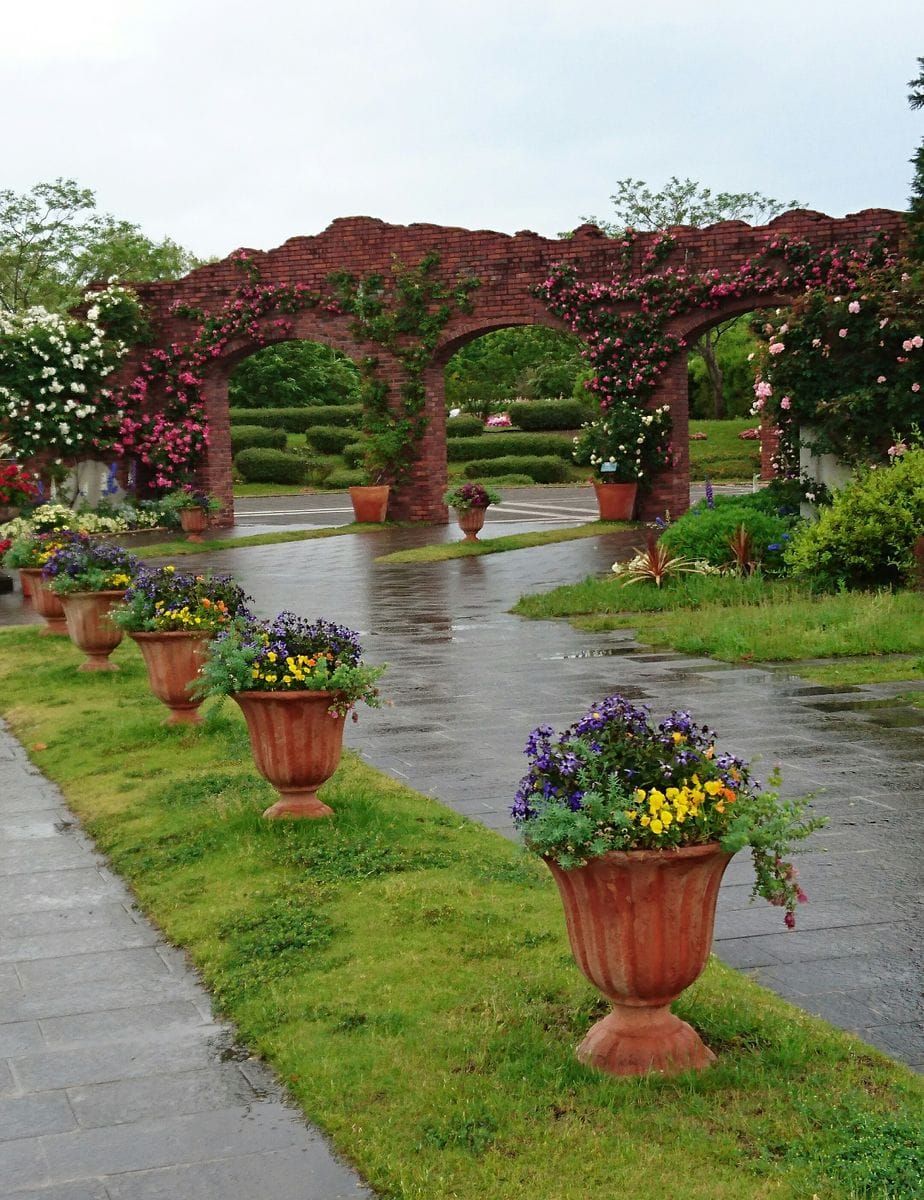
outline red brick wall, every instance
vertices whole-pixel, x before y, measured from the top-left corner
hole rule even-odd
[[[303,283],[313,290],[324,291],[329,273],[343,269],[360,277],[374,270],[388,276],[396,259],[412,267],[430,250],[440,254],[440,272],[448,279],[461,273],[478,277],[482,286],[472,294],[473,313],[451,319],[426,377],[430,426],[421,442],[409,483],[395,490],[388,515],[405,520],[446,521],[442,497],[446,482],[443,366],[454,351],[480,334],[511,325],[534,324],[561,327],[529,293],[556,262],[572,263],[583,280],[609,280],[621,270],[614,243],[593,226],[581,226],[569,240],[546,239],[527,231],[513,235],[421,224],[394,226],[365,216],[337,219],[316,237],[295,237],[269,252],[250,251],[264,283]],[[675,226],[676,246],[660,269],[685,265],[689,270],[731,272],[762,249],[774,234],[808,238],[817,249],[864,238],[879,229],[896,236],[904,226],[901,215],[888,210],[868,210],[839,220],[805,210],[785,214],[764,227],[751,227],[742,222],[724,222],[702,230]],[[188,341],[193,325],[167,315],[176,300],[212,311],[240,284],[241,272],[230,259],[202,267],[180,280],[145,284],[137,290],[153,315],[159,345]],[[233,522],[227,380],[236,363],[260,347],[256,342],[229,347],[207,372],[204,396],[211,427],[210,448],[200,481],[224,502],[220,523]],[[656,480],[642,516],[684,512],[688,504],[687,388],[685,362],[679,358],[666,372],[653,404],[670,403],[674,421],[675,466],[672,475]],[[399,365],[375,347],[355,343],[346,317],[308,311],[295,317],[290,336],[329,344],[356,359],[376,353],[384,375],[399,382]],[[701,310],[676,327],[688,336],[755,305],[740,298],[714,310],[705,320]],[[642,235],[634,249],[635,272],[656,235]]]

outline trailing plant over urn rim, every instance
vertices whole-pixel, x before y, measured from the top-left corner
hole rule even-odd
[[[822,818],[805,819],[807,799],[781,801],[778,774],[771,776],[769,790],[762,790],[742,758],[717,749],[713,730],[694,723],[687,711],[675,711],[653,728],[647,706],[636,706],[617,693],[592,706],[577,722],[557,736],[550,726],[539,727],[530,735],[525,751],[531,766],[521,782],[511,812],[528,847],[568,871],[612,851],[667,850],[716,842],[729,854],[750,845],[756,876],[752,895],[784,909],[787,928],[795,927],[795,906],[806,899],[789,858],[795,844],[826,823]]]
[[[466,483],[453,488],[444,495],[444,504],[460,512],[464,512],[474,508],[485,509],[491,505],[501,503],[501,497],[495,490],[479,483]]]
[[[377,682],[387,667],[364,664],[358,634],[344,626],[321,619],[310,621],[286,610],[270,621],[261,621],[249,616],[238,616],[212,641],[199,688],[206,696],[220,696],[249,691],[290,693],[322,691],[331,693],[330,711],[342,714],[348,712],[360,701],[377,708],[382,703]]]

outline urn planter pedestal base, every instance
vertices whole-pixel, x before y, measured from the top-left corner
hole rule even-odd
[[[151,691],[171,711],[162,724],[170,726],[179,724],[196,725],[203,723],[199,710],[205,697],[190,697],[189,687],[196,679],[207,655],[208,635],[182,631],[149,632],[130,632],[129,636],[138,646],[146,663]]]
[[[484,527],[486,510],[482,507],[473,507],[466,510],[456,510],[458,526],[463,533],[465,541],[473,542],[478,540],[477,536],[479,531]]]
[[[316,691],[277,692],[246,691],[232,694],[245,716],[255,762],[258,770],[280,794],[281,799],[264,811],[263,816],[269,819],[283,818],[314,819],[332,816],[333,810],[317,798],[317,791],[334,773],[340,760],[345,715],[327,712],[335,698],[330,692]]]
[[[179,513],[181,527],[187,534],[187,542],[200,543],[204,540],[201,535],[207,527],[208,522],[206,510],[197,507],[195,508],[181,509]]]
[[[670,1012],[670,1004],[702,973],[711,947],[717,894],[730,857],[716,842],[668,850],[613,851],[567,871],[546,859],[562,898],[572,952],[581,971],[612,1003],[614,1011],[592,1026],[575,1052],[580,1061],[613,1075],[673,1074],[706,1067],[716,1059],[693,1028]]]
[[[76,669],[83,672],[119,671],[120,667],[109,660],[109,655],[123,640],[123,631],[108,618],[109,610],[125,596],[125,589],[90,592],[74,592],[62,597],[68,633],[76,646],[87,654],[87,660]]]
[[[54,594],[44,581],[41,568],[20,568],[20,577],[24,598],[28,594],[33,608],[46,622],[40,632],[41,636],[55,635],[60,636],[68,636],[68,631],[63,604],[58,596]]]

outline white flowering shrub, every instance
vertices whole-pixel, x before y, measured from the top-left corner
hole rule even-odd
[[[0,434],[19,458],[30,458],[41,452],[69,460],[87,451],[108,449],[117,436],[123,413],[104,383],[125,355],[141,324],[140,307],[130,290],[112,285],[87,297],[92,302],[85,319],[51,313],[40,308],[0,317]]]

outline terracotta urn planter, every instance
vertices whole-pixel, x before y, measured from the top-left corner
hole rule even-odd
[[[202,718],[198,711],[205,697],[192,697],[188,689],[196,679],[206,657],[209,638],[207,634],[182,631],[129,632],[129,637],[136,642],[145,660],[151,692],[171,710],[163,725],[201,724]]]
[[[187,541],[197,543],[203,541],[202,534],[207,527],[208,522],[206,510],[198,506],[179,510],[179,516],[182,529],[187,533]]]
[[[464,535],[464,541],[476,541],[478,532],[482,529],[485,522],[486,511],[484,507],[473,507],[466,509],[456,509],[456,515],[458,524]]]
[[[50,635],[69,636],[62,601],[48,586],[43,579],[42,568],[20,568],[19,573],[24,597],[28,595],[35,610],[44,619],[45,623],[41,631],[41,635]]]
[[[257,769],[283,797],[262,814],[267,818],[319,818],[333,815],[332,809],[317,798],[317,791],[334,773],[340,760],[345,716],[327,712],[334,698],[329,691],[305,691],[292,692],[246,691],[231,694],[244,713]]]
[[[712,843],[674,850],[611,851],[579,868],[564,870],[547,860],[562,897],[572,951],[583,974],[613,1003],[613,1012],[592,1026],[575,1052],[580,1061],[614,1075],[670,1074],[707,1067],[716,1058],[692,1028],[669,1011],[671,1003],[702,973],[711,947],[716,901],[722,877],[731,856]]]
[[[62,597],[68,633],[76,646],[87,654],[87,660],[76,669],[87,672],[116,671],[120,668],[109,660],[109,655],[123,640],[123,631],[108,618],[109,610],[124,597],[124,589],[89,592],[74,592]]]
[[[383,523],[386,518],[390,489],[390,485],[383,485],[350,487],[349,492],[354,511],[354,516],[357,523]]]
[[[598,504],[600,519],[607,521],[627,521],[632,519],[637,493],[637,483],[605,483],[594,480],[594,487]]]

